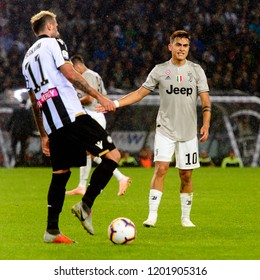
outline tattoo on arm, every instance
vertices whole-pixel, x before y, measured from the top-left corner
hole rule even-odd
[[[203,106],[202,109],[203,114],[205,112],[211,112],[211,106]]]
[[[76,88],[83,91],[84,92],[89,94],[92,95],[91,93],[91,89],[90,85],[86,84],[88,85],[83,84],[81,80],[77,79],[75,79],[74,83],[73,83]]]

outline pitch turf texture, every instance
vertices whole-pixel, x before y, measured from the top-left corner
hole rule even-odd
[[[133,183],[125,195],[121,197],[117,197],[118,183],[114,177],[95,203],[93,210],[93,223],[96,233],[93,237],[84,231],[79,222],[71,213],[71,206],[80,200],[80,196],[67,196],[60,219],[60,230],[69,237],[76,240],[77,244],[43,244],[43,236],[46,224],[47,203],[46,199],[51,173],[50,168],[28,168],[0,169],[0,239],[0,259],[5,260],[67,260],[71,259],[80,260],[114,260],[118,259],[127,260],[254,260],[260,260],[260,244],[259,240],[260,224],[259,216],[260,212],[260,168],[229,169],[213,168],[201,168],[193,171],[194,199],[191,217],[197,228],[183,228],[180,224],[180,208],[178,171],[171,167],[165,181],[165,190],[159,211],[159,216],[156,228],[144,228],[141,223],[147,218],[149,185],[154,169],[134,168],[121,169],[124,173],[132,177]],[[137,237],[134,243],[126,245],[114,245],[107,239],[107,227],[112,220],[121,216],[129,218],[135,223],[137,230]],[[79,171],[75,168],[72,172],[67,188],[71,189],[77,185]]]

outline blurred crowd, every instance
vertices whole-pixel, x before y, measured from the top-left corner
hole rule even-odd
[[[41,10],[52,10],[57,14],[61,36],[65,41],[68,47],[70,55],[77,53],[82,54],[89,68],[95,70],[101,75],[108,90],[118,88],[127,90],[139,87],[144,81],[148,73],[154,65],[169,59],[170,55],[167,46],[170,34],[177,29],[184,29],[190,32],[192,37],[189,60],[200,63],[206,72],[211,90],[227,90],[235,89],[247,92],[250,95],[260,96],[259,89],[260,61],[259,41],[260,35],[260,2],[256,0],[236,0],[220,1],[206,0],[202,1],[194,0],[178,0],[174,1],[166,0],[109,0],[105,1],[99,0],[70,1],[60,0],[0,0],[0,92],[7,88],[25,87],[24,79],[21,73],[21,63],[26,50],[35,39],[30,27],[30,19],[32,15]]]

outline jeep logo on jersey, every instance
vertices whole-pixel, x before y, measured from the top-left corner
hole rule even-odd
[[[187,96],[191,95],[193,91],[192,88],[188,88],[180,87],[182,88],[177,87],[173,87],[173,85],[170,85],[170,89],[167,89],[166,92],[168,94],[173,94],[171,93],[178,94],[187,95]]]

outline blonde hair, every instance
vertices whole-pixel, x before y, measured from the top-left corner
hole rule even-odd
[[[56,19],[56,15],[52,12],[48,11],[41,11],[32,17],[30,22],[31,22],[32,29],[35,34],[38,35],[44,28],[46,24],[49,20],[53,20]]]

